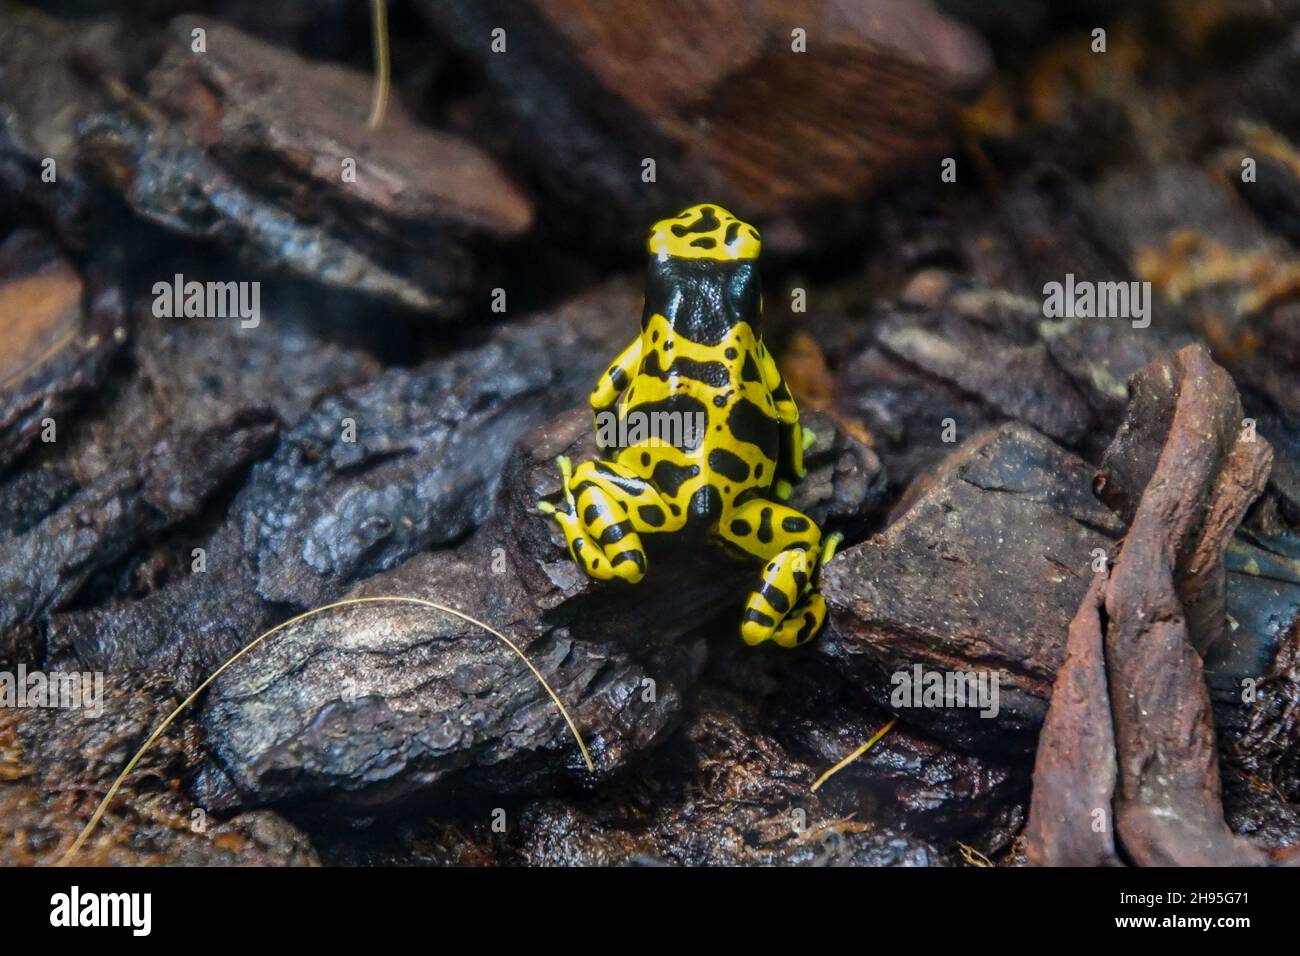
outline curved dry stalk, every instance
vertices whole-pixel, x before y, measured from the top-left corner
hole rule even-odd
[[[371,111],[367,124],[370,129],[378,129],[382,124],[385,114],[389,92],[390,76],[389,40],[387,22],[386,0],[372,0],[374,58],[376,71]]]
[[[499,638],[522,660],[555,703],[579,746],[588,770],[594,772],[594,765],[580,733],[564,705],[537,668],[514,642],[503,633],[482,621],[457,609],[421,598],[385,595],[345,599],[303,612],[264,632],[228,659],[175,708],[150,735],[114,781],[92,816],[68,850],[57,861],[56,866],[67,865],[96,827],[127,777],[154,743],[181,713],[185,710],[228,668],[273,635],[300,621],[337,608],[370,603],[402,603],[431,608],[448,613],[476,626]]]
[[[810,792],[815,792],[832,776],[858,759],[890,731],[897,722],[897,718],[893,718],[886,725],[855,751],[819,776],[812,786]]]

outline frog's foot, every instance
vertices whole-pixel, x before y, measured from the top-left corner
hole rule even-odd
[[[784,619],[771,638],[781,647],[793,648],[806,643],[818,634],[825,620],[827,609],[825,601],[820,593],[814,591],[806,595]]]
[[[842,533],[836,532],[825,536],[815,571],[810,577],[812,583],[792,609],[786,614],[770,637],[781,647],[795,647],[808,642],[819,633],[825,620],[827,609],[825,600],[816,589],[822,569],[831,560],[843,538]],[[751,596],[750,607],[754,605],[754,598],[764,595],[761,589],[758,595]],[[795,584],[803,580],[802,576],[795,575]],[[803,555],[808,552],[795,552]]]
[[[840,535],[832,535],[823,540],[820,530],[810,518],[781,503],[754,498],[723,518],[718,529],[722,537],[752,555],[766,561],[760,586],[748,599],[741,627],[741,637],[752,646],[771,639],[782,646],[791,647],[806,643],[816,635],[825,619],[827,605],[816,591],[817,573],[824,562],[829,560],[840,540]]]
[[[791,610],[785,614],[769,637],[782,647],[795,647],[808,642],[819,633],[826,617],[827,607],[823,596],[816,590],[822,570],[834,555],[843,538],[842,533],[834,532],[824,538],[814,573],[808,576],[811,583]],[[751,596],[749,608],[753,608],[756,597],[765,597],[765,592],[761,588],[758,594]],[[801,574],[793,574],[795,585],[805,580]],[[746,637],[742,628],[742,635],[747,640],[756,634],[757,628]],[[763,587],[767,587],[767,571]],[[806,554],[810,552],[800,551],[796,554]],[[768,601],[769,607],[775,607]]]
[[[761,585],[748,599],[740,633],[747,644],[755,645],[771,639],[783,647],[794,647],[811,640],[821,628],[826,612],[825,600],[810,587],[811,571],[809,566],[812,560],[805,549],[791,549],[779,553],[765,566]]]
[[[597,462],[584,462],[574,471],[568,458],[561,455],[557,460],[562,476],[563,492],[562,507],[543,500],[538,504],[539,510],[551,515],[560,526],[573,558],[590,577],[599,580],[621,579],[633,583],[641,581],[646,569],[646,556],[633,522],[629,517],[623,493],[616,485],[598,481]]]

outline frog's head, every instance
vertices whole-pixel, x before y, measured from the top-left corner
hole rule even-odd
[[[660,259],[667,257],[724,262],[757,259],[760,251],[760,237],[758,231],[719,205],[704,203],[692,206],[673,217],[661,220],[652,227],[648,242],[648,250],[651,256]]]
[[[642,323],[643,329],[654,314],[661,314],[675,330],[698,344],[715,344],[740,322],[746,322],[757,333],[762,304],[761,287],[756,262],[761,245],[758,231],[718,205],[705,203],[690,207],[676,216],[657,222],[651,231],[648,243],[650,258]]]

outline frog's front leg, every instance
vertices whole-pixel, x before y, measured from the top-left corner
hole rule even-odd
[[[774,492],[782,500],[788,498],[792,490],[792,482],[802,479],[806,473],[804,454],[810,446],[815,437],[811,431],[800,426],[797,405],[773,358],[764,344],[760,341],[759,348],[761,373],[764,383],[772,397],[774,408],[780,429],[779,454]]]
[[[564,490],[563,508],[543,500],[538,509],[553,516],[560,525],[573,558],[593,579],[604,580],[619,578],[634,584],[642,579],[648,565],[639,534],[678,530],[685,519],[675,514],[653,486],[625,467],[606,461],[586,461],[573,470],[569,458],[561,456],[557,459],[561,472]]]
[[[753,646],[770,639],[785,647],[794,647],[811,640],[820,630],[826,615],[825,601],[815,588],[820,566],[829,560],[839,539],[838,535],[829,536],[824,545],[821,531],[811,519],[788,506],[762,499],[753,499],[723,518],[719,530],[724,538],[752,555],[766,561],[759,588],[748,599],[741,629],[742,639]]]

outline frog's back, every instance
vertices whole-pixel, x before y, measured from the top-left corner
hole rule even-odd
[[[780,433],[773,397],[764,379],[764,364],[759,328],[761,294],[754,258],[677,254],[684,251],[716,249],[731,235],[734,250],[757,249],[757,233],[717,207],[705,205],[656,225],[650,248],[655,252],[655,235],[668,235],[660,248],[670,246],[675,252],[654,256],[650,264],[641,336],[641,360],[627,388],[620,412],[626,439],[616,459],[654,484],[670,503],[694,518],[710,518],[770,487],[775,475]],[[752,242],[744,244],[736,238],[751,234]]]

